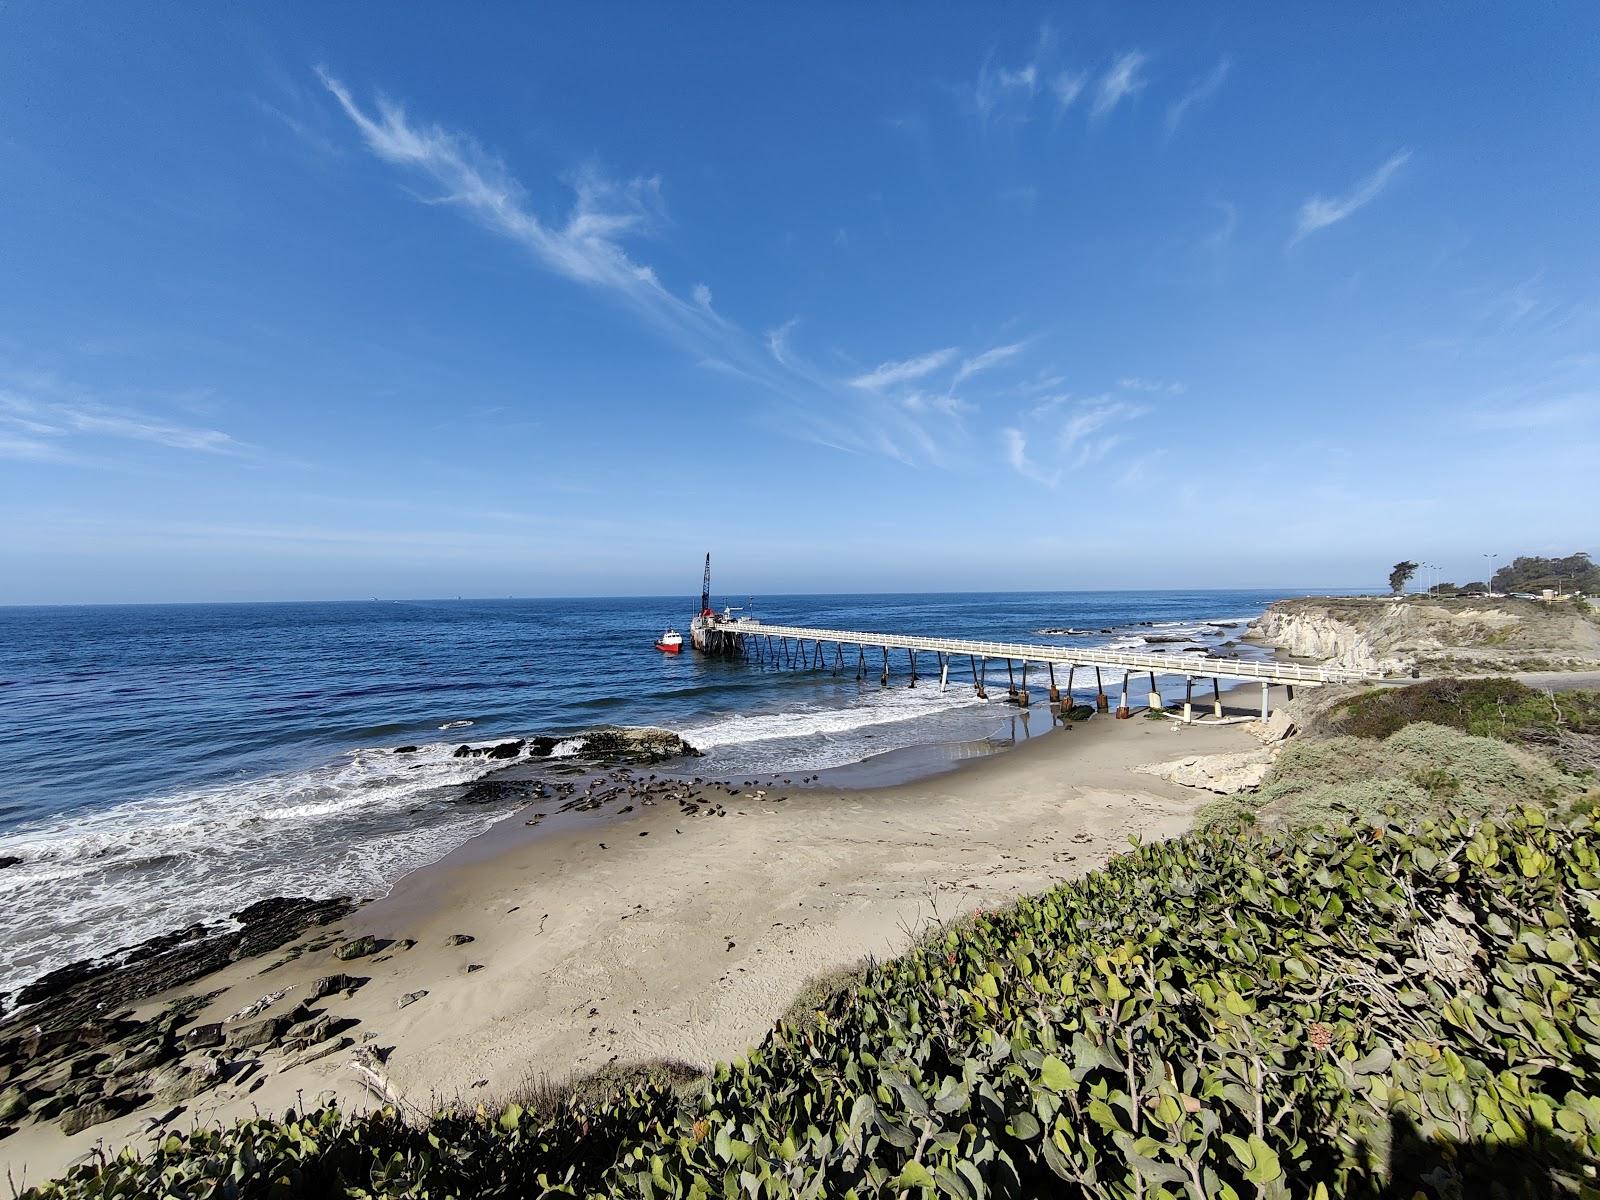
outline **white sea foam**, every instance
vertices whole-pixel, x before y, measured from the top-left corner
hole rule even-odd
[[[446,805],[442,789],[472,781],[504,762],[452,758],[453,744],[439,743],[405,754],[363,749],[307,770],[219,784],[126,802],[19,827],[0,840],[0,849],[23,860],[0,873],[0,941],[9,951],[0,970],[0,991],[74,958],[108,951],[201,920],[206,921],[272,895],[380,894],[403,872],[433,860],[493,822],[501,813],[491,808]],[[437,809],[419,822],[414,810],[432,805]]]
[[[914,690],[903,686],[867,692],[859,702],[841,707],[811,706],[769,713],[725,716],[699,726],[684,727],[679,732],[698,749],[706,750],[778,740],[807,739],[850,733],[867,728],[921,719],[939,713],[986,704],[975,696],[965,682],[942,694],[935,683]]]
[[[467,720],[463,719],[446,722],[438,726],[441,731],[469,727],[475,723],[471,720]]]

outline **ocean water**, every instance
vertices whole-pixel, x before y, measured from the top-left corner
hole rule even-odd
[[[835,767],[909,745],[998,735],[1016,710],[977,699],[964,679],[941,695],[935,675],[908,689],[904,654],[896,655],[892,687],[880,688],[875,665],[859,684],[851,661],[841,676],[655,652],[653,640],[668,623],[685,632],[696,598],[632,598],[0,608],[0,853],[23,861],[0,869],[0,993],[80,956],[105,952],[275,894],[377,896],[404,872],[435,859],[505,815],[506,808],[455,803],[460,786],[488,772],[489,763],[450,757],[457,745],[523,735],[574,733],[606,724],[668,726],[707,753],[688,764],[694,774],[734,775]],[[1182,637],[1214,646],[1284,592],[1177,591],[764,597],[748,602],[755,616],[772,623],[1027,641],[1143,647],[1145,637]],[[1206,629],[1206,621],[1241,621],[1233,630]]]

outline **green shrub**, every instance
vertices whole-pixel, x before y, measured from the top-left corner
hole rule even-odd
[[[1562,785],[1548,769],[1511,746],[1491,738],[1474,736],[1426,722],[1410,725],[1389,737],[1384,744],[1397,764],[1402,764],[1414,773],[1431,772],[1455,783],[1449,791],[1460,796],[1459,802],[1478,812],[1486,812],[1519,799],[1553,800],[1562,792]]]
[[[1202,831],[1223,828],[1247,827],[1255,823],[1255,806],[1236,796],[1220,796],[1203,804],[1195,816],[1195,828]]]
[[[889,1197],[1288,1197],[1455,1195],[1594,1194],[1600,1145],[1600,820],[1587,816],[1552,821],[1533,809],[1486,822],[1361,823],[1341,831],[1245,835],[1227,829],[1137,848],[1083,879],[959,923],[831,997],[812,1024],[782,1022],[747,1056],[723,1066],[690,1098],[647,1083],[537,1117],[515,1107],[493,1119],[451,1118],[415,1128],[387,1114],[349,1118],[331,1110],[168,1139],[149,1152],[81,1166],[28,1197],[372,1196]]]
[[[1407,820],[1412,820],[1431,808],[1429,794],[1411,781],[1393,778],[1371,778],[1336,784],[1325,784],[1295,794],[1279,807],[1283,823],[1296,827],[1314,827],[1335,828],[1356,824],[1369,825],[1391,810],[1404,815]]]
[[[1263,822],[1299,826],[1336,824],[1343,818],[1368,816],[1391,805],[1408,821],[1447,811],[1482,816],[1528,801],[1553,802],[1574,798],[1583,788],[1575,777],[1559,774],[1526,751],[1500,741],[1425,722],[1406,724],[1382,742],[1350,736],[1291,741],[1278,756],[1261,787],[1248,797]]]
[[[1328,717],[1334,732],[1382,741],[1411,723],[1424,722],[1509,741],[1525,741],[1561,731],[1583,734],[1600,734],[1600,691],[1576,691],[1550,695],[1508,678],[1453,678],[1430,680],[1401,687],[1373,689],[1338,703]]]

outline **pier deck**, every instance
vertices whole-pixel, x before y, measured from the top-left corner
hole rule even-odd
[[[1184,679],[1183,721],[1195,720],[1194,681],[1209,681],[1212,691],[1211,710],[1218,721],[1224,717],[1219,681],[1260,683],[1262,719],[1268,715],[1270,685],[1307,686],[1358,683],[1375,677],[1343,668],[1204,656],[1191,653],[1137,653],[1094,647],[1077,647],[768,624],[754,619],[721,617],[709,625],[697,647],[709,653],[803,668],[832,668],[835,675],[845,668],[844,646],[857,647],[856,678],[867,676],[867,651],[882,653],[882,685],[890,683],[890,650],[905,651],[910,670],[910,686],[917,686],[919,652],[936,655],[940,690],[949,685],[951,662],[965,659],[971,667],[971,682],[979,696],[986,697],[986,675],[990,661],[1004,661],[1010,700],[1025,708],[1029,705],[1028,671],[1031,664],[1047,668],[1052,713],[1060,719],[1073,702],[1075,673],[1080,669],[1094,673],[1095,707],[1104,713],[1109,707],[1104,673],[1121,671],[1120,700],[1115,709],[1118,717],[1130,716],[1129,693],[1132,677],[1149,675],[1149,709],[1164,710],[1157,677]],[[1067,668],[1066,698],[1063,702],[1055,668]],[[832,643],[832,655],[823,652],[824,643]],[[1015,666],[1021,665],[1020,688]]]
[[[1161,675],[1309,685],[1361,682],[1374,678],[1355,671],[1332,667],[1207,657],[1180,653],[1157,654],[1114,651],[1103,649],[922,636],[777,625],[747,619],[718,622],[718,633],[791,638],[800,641],[827,642],[875,648],[905,649],[960,656],[1129,671]]]

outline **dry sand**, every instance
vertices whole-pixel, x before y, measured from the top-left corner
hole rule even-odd
[[[424,1112],[455,1101],[496,1103],[533,1079],[559,1080],[613,1063],[664,1057],[703,1066],[737,1055],[764,1035],[808,980],[872,957],[893,956],[926,926],[1084,874],[1129,843],[1180,834],[1208,796],[1131,770],[1137,764],[1256,745],[1239,726],[1183,726],[1140,718],[1119,722],[1103,717],[913,784],[859,791],[789,789],[757,798],[748,789],[676,787],[701,805],[694,816],[665,794],[625,815],[569,814],[531,830],[515,816],[345,919],[341,936],[370,933],[417,944],[344,963],[325,948],[273,967],[279,957],[242,961],[184,991],[223,990],[200,1020],[218,1020],[275,991],[290,989],[270,1012],[292,1008],[316,977],[338,972],[371,977],[353,996],[320,1001],[317,1007],[360,1021],[347,1036],[391,1052],[383,1068],[406,1101]],[[352,1108],[371,1104],[344,1052],[281,1072],[282,1054],[269,1050],[250,1074],[199,1096],[175,1113],[153,1107],[68,1137],[52,1124],[26,1126],[0,1144],[14,1180],[42,1181],[94,1147],[141,1142],[153,1131],[336,1100]],[[402,996],[428,993],[401,1009]]]

